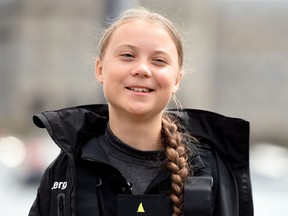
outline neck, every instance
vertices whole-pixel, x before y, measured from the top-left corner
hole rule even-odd
[[[145,151],[158,150],[161,148],[161,140],[162,114],[152,117],[140,117],[120,115],[113,112],[109,110],[109,125],[112,131],[121,141],[134,148]]]

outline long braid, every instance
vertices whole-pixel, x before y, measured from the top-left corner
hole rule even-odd
[[[171,187],[172,191],[170,197],[173,203],[173,216],[178,216],[183,215],[184,195],[184,185],[186,177],[189,175],[189,165],[188,160],[190,152],[186,144],[184,144],[184,138],[183,133],[181,133],[177,124],[172,118],[167,115],[163,115],[162,122],[162,129],[161,133],[163,141],[164,146],[164,150],[166,154],[167,160],[166,167],[171,173],[171,181],[172,179]]]

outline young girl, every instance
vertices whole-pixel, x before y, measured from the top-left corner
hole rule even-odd
[[[249,169],[248,151],[249,145],[249,123],[240,119],[225,117],[211,112],[187,109],[183,110],[166,110],[167,105],[179,86],[182,77],[183,57],[183,47],[181,39],[171,22],[162,16],[143,9],[133,9],[125,12],[105,31],[99,44],[99,55],[96,61],[96,78],[103,86],[103,91],[108,105],[88,105],[47,112],[34,116],[34,121],[37,126],[46,128],[54,141],[62,150],[60,154],[45,172],[38,190],[37,197],[28,215],[54,216],[59,215],[95,216],[130,215],[178,215],[253,216],[253,210]]]

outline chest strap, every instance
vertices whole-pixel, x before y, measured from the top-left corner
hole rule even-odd
[[[213,180],[212,176],[195,176],[193,177],[189,177],[187,178],[185,183],[184,198],[184,215],[187,216],[193,215],[210,216],[212,215],[212,192]]]

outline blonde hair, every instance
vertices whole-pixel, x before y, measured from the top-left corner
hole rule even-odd
[[[173,216],[178,216],[183,215],[184,199],[184,187],[185,181],[188,175],[193,175],[192,171],[190,167],[189,159],[191,154],[191,149],[187,145],[186,141],[187,135],[181,132],[181,128],[176,119],[171,116],[164,114],[162,118],[162,129],[161,134],[162,138],[162,142],[164,146],[164,150],[167,158],[166,164],[166,169],[170,172],[171,176],[171,192],[170,197],[173,203]]]
[[[189,160],[190,152],[188,147],[184,140],[184,134],[181,132],[176,120],[172,118],[168,115],[164,114],[162,118],[162,132],[161,130],[162,141],[167,160],[164,167],[170,172],[171,178],[171,192],[170,197],[173,203],[173,216],[178,216],[183,215],[184,193],[184,185],[186,177],[190,174]],[[134,20],[148,20],[161,26],[170,36],[176,46],[178,57],[178,63],[180,70],[182,70],[184,53],[183,49],[183,45],[180,34],[169,20],[159,14],[151,12],[143,8],[137,8],[128,10],[119,16],[103,33],[98,45],[99,52],[98,57],[100,60],[104,57],[106,49],[115,30],[120,26]]]

